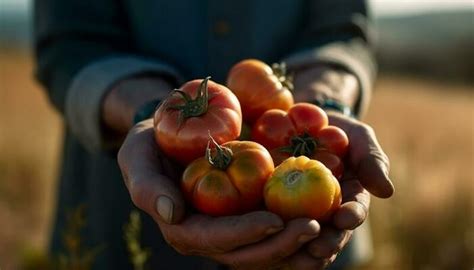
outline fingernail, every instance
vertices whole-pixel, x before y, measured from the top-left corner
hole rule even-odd
[[[297,241],[302,244],[307,242],[317,237],[316,233],[311,235],[302,235],[298,237]]]
[[[284,228],[282,227],[272,227],[266,230],[268,231],[264,232],[268,235],[270,235],[282,230]]]
[[[165,222],[170,223],[172,222],[173,218],[173,212],[174,206],[172,200],[168,197],[163,195],[158,197],[156,205],[156,209],[158,213]]]

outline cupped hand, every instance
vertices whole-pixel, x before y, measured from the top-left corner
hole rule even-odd
[[[382,198],[390,198],[394,191],[394,187],[388,175],[389,169],[389,160],[378,142],[374,131],[369,125],[335,112],[329,112],[329,123],[339,127],[345,131],[349,138],[350,145],[346,162],[346,171],[341,182],[341,187],[343,198],[343,202],[339,210],[335,213],[331,224],[322,225],[320,236],[306,245],[307,253],[298,252],[293,256],[295,260],[293,264],[300,265],[303,261],[311,269],[323,268],[333,262],[338,254],[350,240],[354,229],[363,223],[367,217],[370,203],[370,194]],[[335,69],[330,66],[322,64],[302,71],[295,75],[295,100],[303,101],[323,100],[327,98],[334,99],[353,108],[360,93],[358,81],[354,75],[342,69]],[[313,262],[316,257],[318,263]]]
[[[349,118],[338,113],[329,113],[330,124],[335,125],[341,128],[347,133],[350,143],[347,160],[348,167],[340,183],[343,197],[343,202],[340,208],[334,215],[331,224],[322,226],[320,236],[314,240],[307,244],[307,250],[312,258],[318,258],[322,265],[328,265],[334,261],[337,255],[344,247],[348,242],[353,234],[353,230],[363,223],[368,215],[370,203],[370,193],[381,198],[388,198],[393,194],[394,188],[392,183],[388,176],[389,166],[389,161],[379,144],[371,127],[359,121]]]
[[[348,136],[350,142],[347,161],[350,170],[354,175],[349,174],[345,178],[354,178],[360,181],[363,187],[369,191],[373,195],[380,198],[387,198],[391,197],[394,191],[394,187],[392,182],[389,177],[389,160],[379,144],[374,131],[372,127],[355,119],[344,116],[338,113],[329,113],[329,124],[337,126],[344,130]]]
[[[276,268],[287,263],[287,258],[302,250],[302,246],[318,236],[320,229],[319,223],[314,220],[304,218],[292,220],[286,224],[276,215],[266,211],[257,211],[238,216],[214,217],[192,213],[186,213],[186,206],[178,186],[179,176],[179,169],[163,156],[154,140],[152,119],[141,122],[130,131],[119,152],[118,159],[125,183],[130,193],[131,198],[136,206],[149,214],[157,223],[166,241],[180,253],[186,255],[195,255],[204,256],[235,268],[244,269],[259,269]]]
[[[378,142],[374,131],[370,126],[352,118],[344,116],[338,113],[333,113],[329,112],[329,123],[339,127],[345,131],[349,138],[348,165],[362,185],[365,188],[373,195],[382,198],[388,198],[393,194],[394,188],[392,183],[388,176],[389,166],[389,160]],[[295,100],[299,102],[311,102],[318,99],[333,99],[352,108],[355,106],[357,99],[360,95],[360,87],[357,79],[354,74],[341,69],[337,69],[329,65],[321,64],[303,70],[297,73],[294,80],[295,90]]]
[[[340,251],[344,248],[351,238],[354,229],[363,223],[367,216],[370,203],[370,194],[349,171],[341,183],[341,187],[343,198],[341,208],[335,214],[331,223],[321,224],[321,231],[318,237],[306,244],[304,248],[285,260],[290,269],[324,269],[334,261]]]

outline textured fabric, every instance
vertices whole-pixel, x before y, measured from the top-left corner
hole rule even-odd
[[[362,41],[358,40],[353,40],[349,42],[334,42],[318,48],[301,52],[288,57],[284,59],[290,69],[297,67],[308,66],[318,63],[326,63],[334,65],[344,69],[349,72],[355,74],[359,82],[361,89],[361,94],[353,111],[357,117],[362,117],[366,112],[370,100],[372,84],[375,76],[375,66],[368,64],[371,56],[368,53]]]
[[[113,57],[95,62],[88,65],[75,76],[69,88],[66,96],[65,115],[66,121],[71,131],[87,149],[91,152],[97,151],[101,149],[109,149],[108,144],[102,133],[100,112],[101,114],[100,106],[104,95],[110,87],[120,80],[133,74],[137,74],[145,72],[153,72],[158,76],[165,76],[172,79],[176,82],[180,81],[180,75],[168,65],[156,61],[152,62],[141,59],[128,57]]]
[[[65,211],[83,203],[87,205],[87,226],[82,236],[87,247],[104,243],[105,247],[93,269],[130,269],[121,231],[132,206],[114,156],[106,154],[106,145],[100,132],[100,102],[106,92],[117,80],[145,72],[152,72],[173,78],[179,74],[186,80],[211,76],[213,80],[223,83],[227,72],[232,65],[244,58],[257,58],[269,63],[287,59],[293,68],[319,62],[330,62],[353,72],[359,79],[363,93],[358,108],[365,108],[375,69],[370,50],[370,30],[364,1],[324,0],[278,0],[206,1],[184,0],[165,1],[159,0],[40,0],[35,2],[35,51],[37,59],[36,77],[44,85],[52,103],[65,116],[66,132],[56,217],[50,251],[55,254],[62,251],[61,233],[65,223]],[[151,269],[211,269],[218,266],[202,258],[182,257],[166,244],[151,218],[144,215],[144,244],[152,249]]]

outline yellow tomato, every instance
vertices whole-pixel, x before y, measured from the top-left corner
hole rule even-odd
[[[269,210],[277,214],[285,220],[303,217],[315,219],[319,221],[328,221],[332,215],[339,207],[341,203],[341,191],[340,186],[336,178],[332,175],[331,171],[320,162],[316,160],[312,160],[304,156],[298,157],[291,157],[287,159],[277,167],[266,184],[264,190],[264,198],[266,206]]]

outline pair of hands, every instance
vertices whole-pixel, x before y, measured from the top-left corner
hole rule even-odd
[[[335,213],[332,224],[321,225],[315,220],[303,218],[296,219],[284,224],[282,220],[274,214],[266,211],[258,211],[239,216],[211,217],[196,213],[186,213],[186,206],[178,184],[180,178],[179,169],[161,153],[154,140],[152,119],[146,120],[133,127],[123,143],[118,155],[118,161],[133,202],[138,207],[152,216],[159,226],[165,240],[179,252],[185,255],[198,255],[210,258],[234,268],[251,269],[283,268],[288,267],[292,269],[320,269],[331,263],[350,239],[354,229],[364,222],[367,216],[370,202],[370,193],[381,198],[390,197],[393,192],[393,186],[388,177],[389,164],[387,158],[377,141],[373,129],[359,121],[334,113],[329,113],[330,124],[340,127],[347,133],[350,141],[347,170],[341,182],[343,201],[341,208]],[[295,89],[303,89],[295,94],[296,100],[306,100],[317,93],[327,95],[334,92],[324,91],[323,86],[333,83],[341,88],[350,88],[354,81],[348,77],[344,78],[320,69],[313,69],[295,77]],[[342,100],[349,104],[357,96],[348,90],[340,90]]]

